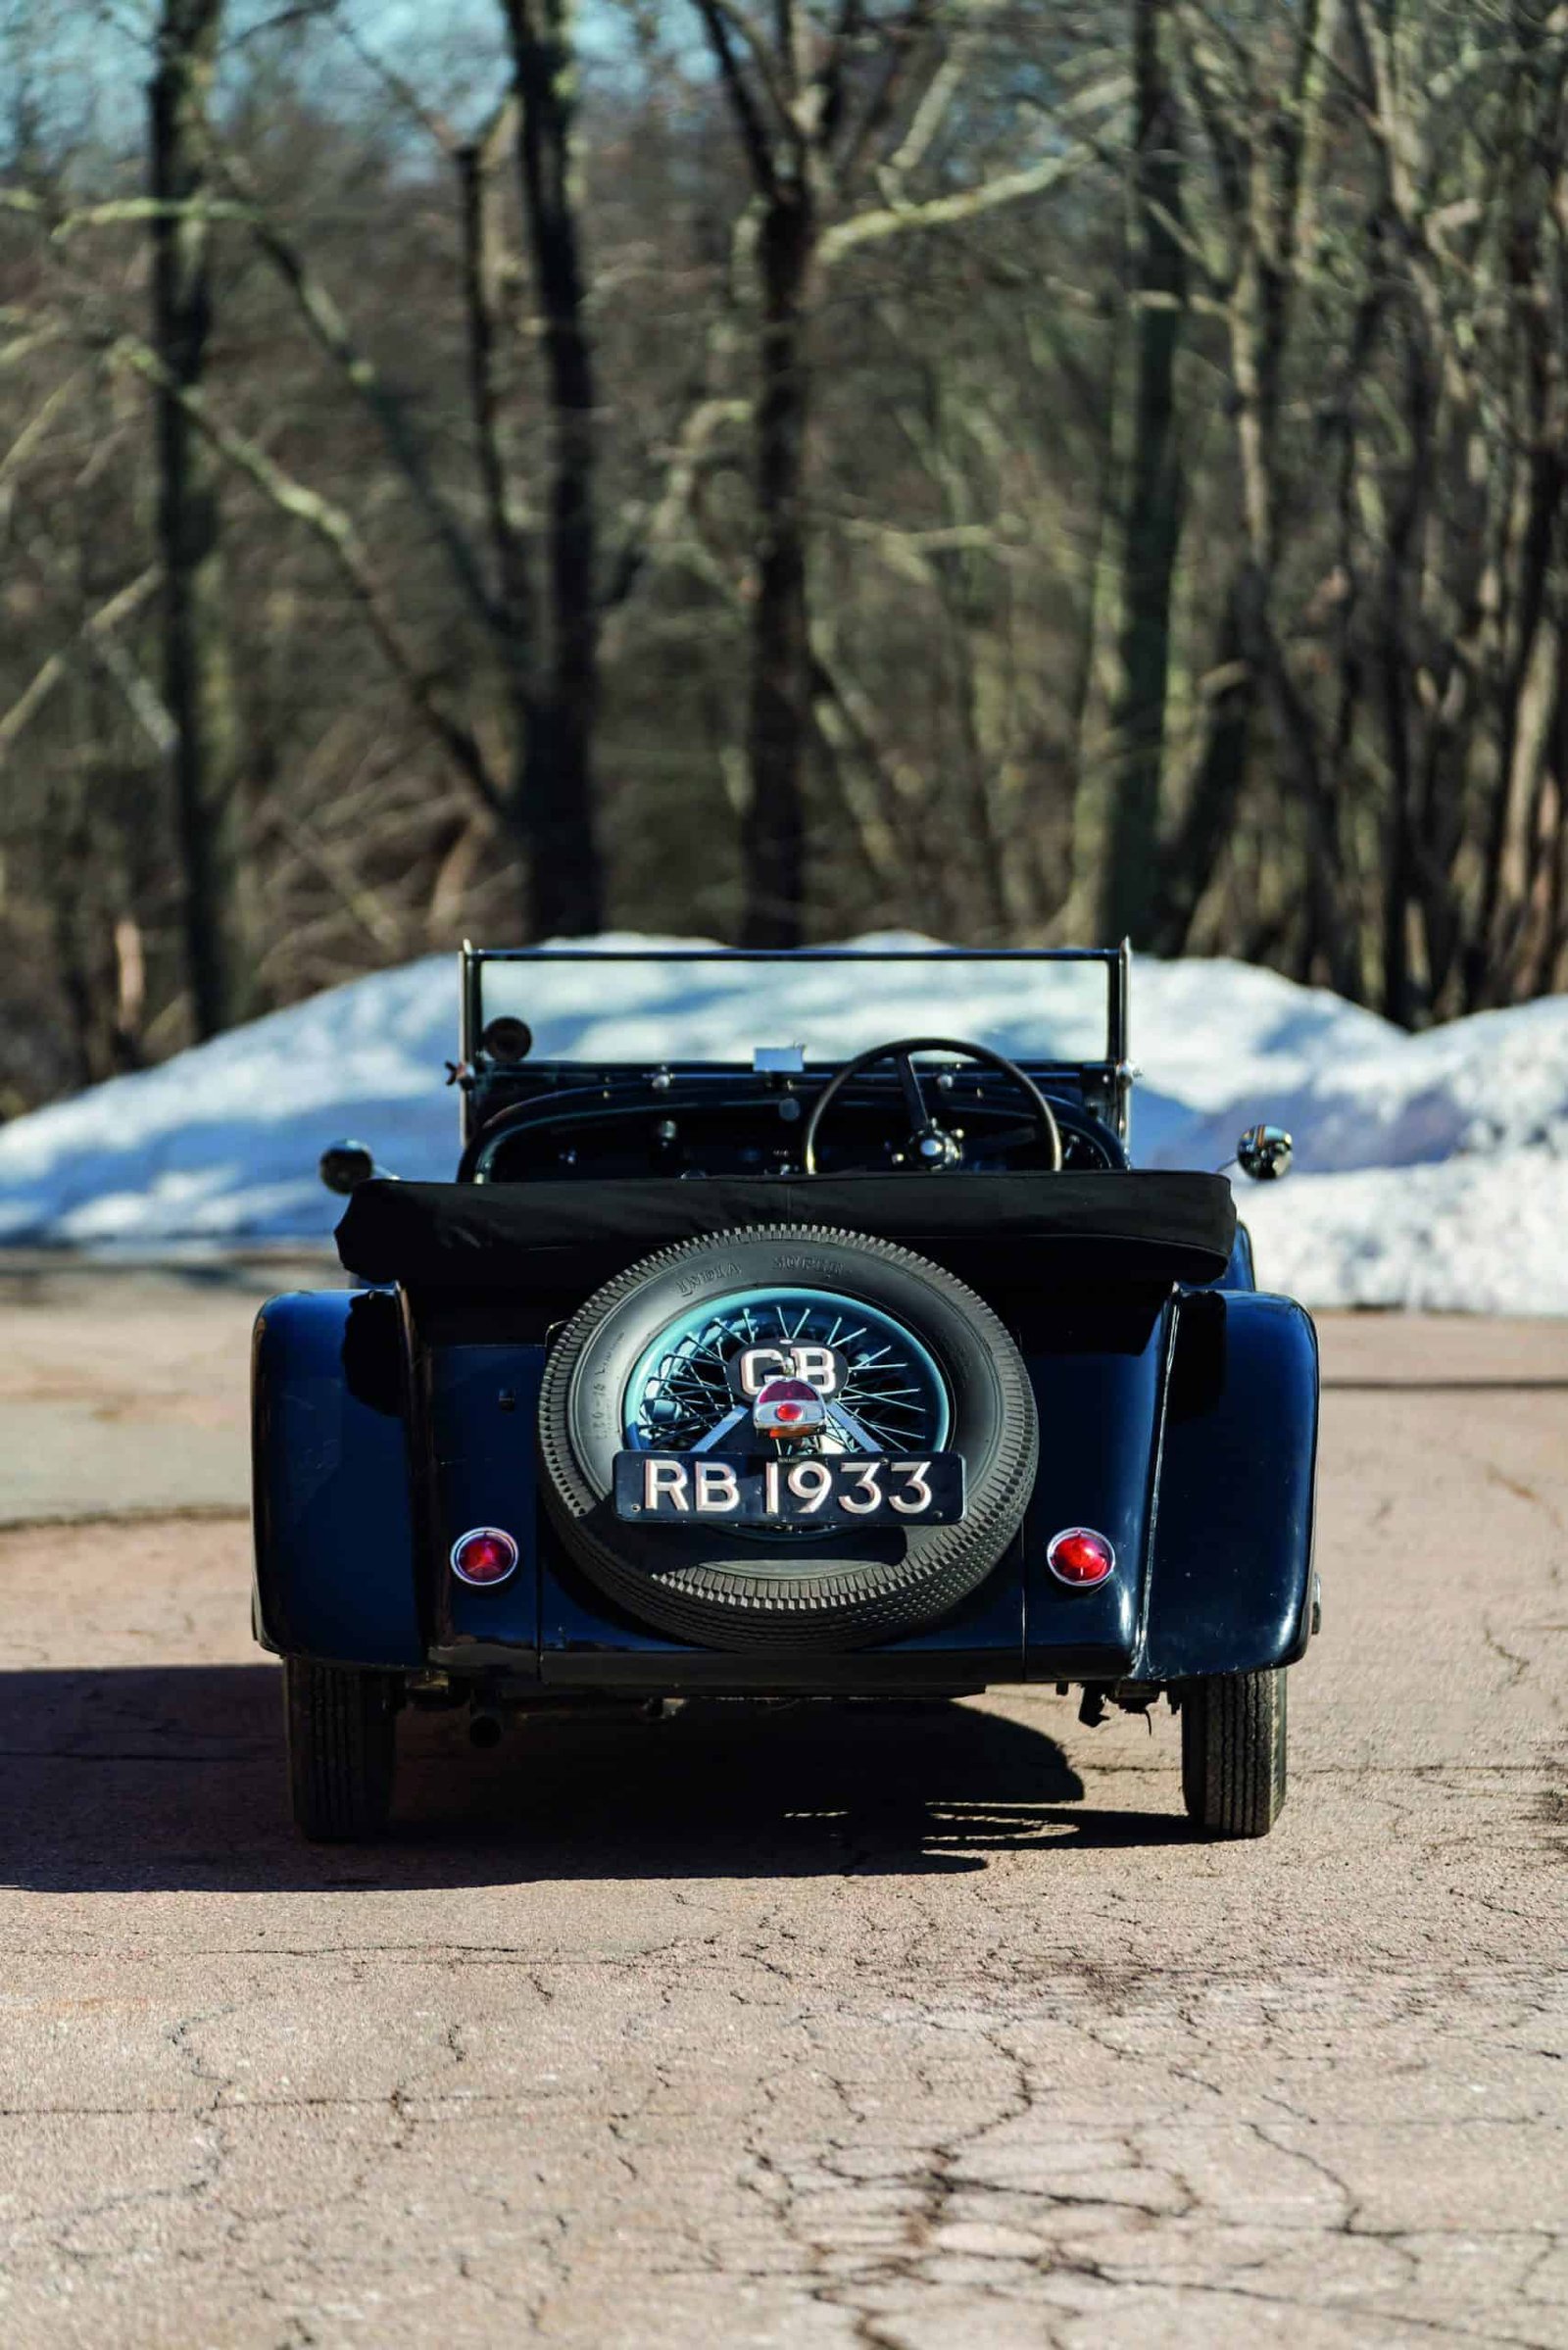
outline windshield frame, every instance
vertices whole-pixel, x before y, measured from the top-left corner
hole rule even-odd
[[[1124,1146],[1130,1139],[1130,1095],[1135,1072],[1128,1057],[1131,947],[1125,939],[1118,948],[996,949],[954,947],[815,947],[793,950],[726,948],[721,946],[609,948],[560,946],[485,949],[465,940],[459,954],[461,1066],[471,1072],[483,1022],[483,970],[489,963],[634,963],[690,964],[781,963],[864,965],[868,963],[930,964],[980,962],[1015,965],[1099,964],[1106,970],[1106,1038],[1104,1058],[1054,1063],[1030,1060],[1031,1069],[1101,1081],[1114,1108],[1113,1124]],[[468,1141],[469,1089],[462,1091],[464,1141]],[[748,1073],[737,1063],[734,1074]]]

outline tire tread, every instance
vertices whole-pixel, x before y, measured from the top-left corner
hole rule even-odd
[[[291,1800],[296,1826],[311,1841],[358,1841],[380,1832],[389,1816],[395,1773],[395,1684],[392,1675],[320,1664],[296,1656],[283,1659],[285,1724]]]
[[[1288,1740],[1287,1678],[1283,1668],[1209,1678],[1189,1684],[1182,1697],[1182,1761],[1184,1804],[1196,1827],[1212,1838],[1230,1840],[1266,1836],[1278,1818],[1286,1800]]]

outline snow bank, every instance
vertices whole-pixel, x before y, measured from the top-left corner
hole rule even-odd
[[[1244,1190],[1264,1277],[1317,1304],[1403,1305],[1520,1312],[1568,1312],[1568,1003],[1554,999],[1408,1038],[1371,1013],[1269,972],[1229,961],[1144,962],[1134,969],[1131,1048],[1144,1073],[1135,1102],[1135,1155],[1140,1163],[1213,1167],[1228,1159],[1241,1126],[1267,1116],[1296,1134],[1298,1171],[1284,1187]],[[455,958],[442,955],[356,982],[0,1130],[0,1242],[159,1248],[195,1242],[325,1242],[338,1210],[313,1172],[322,1143],[355,1134],[404,1176],[450,1176],[456,1164],[456,1098],[441,1082],[456,1048]],[[820,1051],[936,1026],[1020,1047],[1039,1034],[1038,985],[1026,967],[994,965],[968,989],[908,965],[879,969],[874,1003],[830,966],[810,973],[781,1026],[774,981],[758,965],[667,966],[653,978],[622,965],[568,961],[529,976],[529,1012],[551,1051],[618,1057],[664,1053],[714,1056],[803,1035]],[[662,943],[614,937],[605,947]]]

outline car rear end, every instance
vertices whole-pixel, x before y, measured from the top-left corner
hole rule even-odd
[[[604,1258],[559,1246],[542,1199],[532,1204],[536,1255],[522,1278],[512,1229],[466,1282],[409,1244],[421,1187],[394,1187],[406,1249],[399,1266],[365,1255],[384,1286],[272,1300],[257,1339],[258,1631],[297,1674],[368,1676],[381,1703],[468,1704],[485,1723],[513,1707],[698,1695],[951,1695],[1014,1682],[1076,1686],[1090,1717],[1110,1702],[1140,1707],[1219,1677],[1276,1673],[1302,1651],[1308,1629],[1317,1361],[1309,1319],[1289,1301],[1183,1278],[1127,1234],[1087,1282],[1079,1206],[1146,1199],[1118,1177],[1052,1180],[1070,1249],[1002,1228],[1022,1196],[958,1184],[914,1186],[952,1199],[958,1234],[926,1233],[922,1249],[839,1224],[690,1233],[593,1285]],[[368,1804],[303,1809],[316,1833],[385,1808],[374,1790]],[[1198,1196],[1170,1194],[1173,1231]],[[884,1186],[904,1216],[910,1186]]]

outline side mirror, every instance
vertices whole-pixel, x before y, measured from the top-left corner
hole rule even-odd
[[[1290,1172],[1293,1156],[1293,1139],[1290,1133],[1277,1125],[1259,1124],[1246,1130],[1239,1139],[1236,1155],[1238,1163],[1245,1174],[1255,1182],[1278,1181]]]
[[[346,1196],[376,1173],[374,1158],[368,1147],[352,1139],[341,1139],[330,1144],[322,1151],[318,1162],[319,1179],[329,1192]]]

